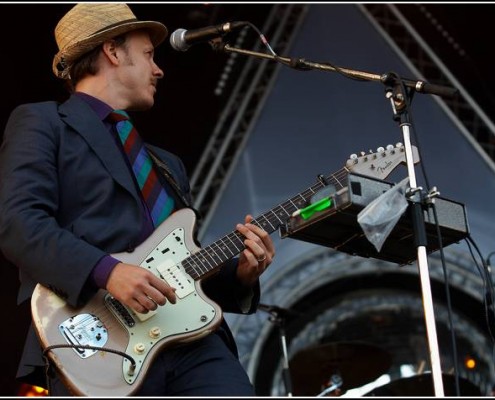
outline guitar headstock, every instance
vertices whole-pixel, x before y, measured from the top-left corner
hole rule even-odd
[[[380,147],[374,154],[371,150],[367,153],[361,152],[360,155],[352,154],[346,163],[346,166],[350,171],[379,179],[385,179],[398,165],[406,163],[406,156],[405,147],[402,143],[398,143],[394,146],[389,144],[386,148]],[[411,145],[414,165],[420,162],[417,148]]]

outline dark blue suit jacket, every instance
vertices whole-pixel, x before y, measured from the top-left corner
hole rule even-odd
[[[114,140],[91,108],[77,96],[72,96],[62,104],[54,102],[33,103],[20,106],[13,111],[7,124],[0,154],[0,247],[6,258],[19,267],[20,284],[18,303],[29,299],[36,284],[41,283],[62,297],[71,306],[82,306],[97,290],[91,283],[90,275],[95,264],[106,254],[122,252],[137,247],[143,218],[141,201],[129,169]],[[251,313],[255,311],[259,297],[259,286],[251,293],[242,292],[235,278],[236,260],[230,260],[218,273],[203,283],[204,292],[227,312]],[[190,187],[184,166],[178,157],[162,149],[154,148],[154,152],[166,164],[185,197],[190,198]],[[39,346],[31,328],[20,365],[18,376],[32,374],[34,366],[43,365]],[[252,296],[250,310],[241,310],[239,293]],[[223,330],[231,348],[236,351],[228,328],[224,322]],[[177,198],[176,204],[182,205]]]

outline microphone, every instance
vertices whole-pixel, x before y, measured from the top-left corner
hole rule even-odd
[[[185,51],[189,49],[189,47],[197,43],[210,40],[221,36],[234,30],[249,24],[247,21],[234,21],[212,26],[190,30],[186,30],[181,28],[174,31],[170,37],[170,43],[173,49],[180,51]]]

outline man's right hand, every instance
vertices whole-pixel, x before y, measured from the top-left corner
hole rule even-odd
[[[176,303],[175,287],[173,288],[164,281],[149,271],[141,267],[134,265],[122,263],[118,263],[113,269],[108,279],[106,289],[119,301],[125,305],[140,313],[146,313],[157,309],[158,305],[162,306],[166,304],[167,300],[172,304]]]

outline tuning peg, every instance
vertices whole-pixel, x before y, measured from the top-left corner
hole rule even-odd
[[[390,144],[386,146],[387,150],[392,151],[390,150],[394,150],[394,146],[391,144]]]
[[[358,164],[358,158],[357,154],[351,154],[349,158],[346,163],[347,166],[352,167],[354,165]]]
[[[351,154],[346,164],[349,166],[353,165],[358,163],[358,158],[357,154]]]
[[[382,153],[386,150],[382,147],[378,147],[377,150],[378,153]]]
[[[399,143],[396,143],[396,148],[403,148],[404,146],[401,142],[397,142]]]

